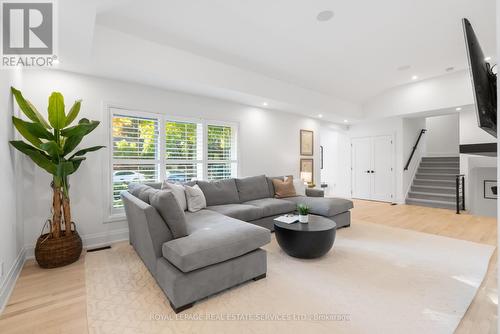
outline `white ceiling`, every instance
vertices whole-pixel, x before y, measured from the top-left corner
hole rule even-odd
[[[465,16],[470,19],[486,55],[495,56],[495,0],[366,0],[362,1],[340,0],[292,1],[288,0],[213,0],[207,1],[167,0],[109,1],[98,9],[97,23],[138,37],[184,50],[228,64],[252,71],[302,87],[357,103],[361,103],[389,88],[409,83],[413,74],[423,79],[446,74],[445,69],[451,66],[458,70],[466,67],[465,50],[460,19]],[[330,22],[317,22],[316,17],[321,10],[333,10],[336,14]],[[410,69],[400,72],[396,68],[410,64]]]

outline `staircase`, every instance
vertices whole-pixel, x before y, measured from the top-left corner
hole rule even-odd
[[[455,210],[456,206],[456,175],[459,174],[459,157],[423,157],[413,181],[413,183],[406,199],[407,204],[450,209]]]

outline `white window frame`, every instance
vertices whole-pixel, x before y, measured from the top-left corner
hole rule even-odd
[[[204,166],[205,162],[204,160],[205,154],[204,148],[206,144],[206,138],[204,133],[206,125],[204,120],[199,118],[193,118],[174,116],[167,115],[163,115],[163,120],[161,126],[163,131],[162,132],[163,137],[162,141],[163,147],[163,160],[164,165],[162,166],[163,174],[161,179],[164,180],[166,179],[166,164],[190,164],[194,163],[202,165],[202,172],[201,170],[202,179],[204,179],[206,175]],[[202,141],[202,155],[201,153],[202,158],[200,161],[199,159],[193,160],[180,160],[173,159],[167,160],[165,154],[166,156],[166,149],[165,144],[166,140],[165,133],[165,126],[167,122],[177,122],[190,123],[201,124],[202,128],[202,137],[200,138]]]
[[[203,128],[204,136],[204,148],[205,148],[203,152],[204,156],[204,179],[208,179],[208,163],[230,163],[231,165],[236,162],[236,177],[239,175],[239,166],[238,133],[239,128],[237,123],[226,122],[222,121],[210,120],[206,120]],[[231,127],[232,131],[231,132],[232,139],[231,137],[231,155],[232,155],[230,160],[208,160],[208,125]]]
[[[162,113],[141,110],[137,108],[129,107],[113,103],[104,103],[103,108],[104,117],[103,118],[107,133],[108,142],[107,159],[102,160],[106,162],[102,169],[106,171],[103,175],[104,194],[106,198],[105,212],[103,216],[103,222],[107,223],[123,221],[125,217],[125,213],[123,208],[119,209],[113,208],[112,194],[113,188],[112,184],[113,176],[113,163],[120,163],[119,159],[115,160],[113,157],[113,141],[112,122],[113,114],[118,113],[125,116],[154,118],[158,119],[159,125],[158,148],[159,146],[157,159],[143,159],[145,164],[159,164],[158,183],[166,178],[166,168],[167,162],[176,164],[189,163],[201,163],[202,167],[202,179],[206,181],[208,174],[208,163],[219,162],[228,162],[237,164],[232,177],[237,177],[240,173],[239,132],[239,124],[236,122],[229,122],[209,119],[185,117]],[[202,128],[202,160],[166,160],[166,151],[165,142],[166,140],[165,127],[167,121],[178,122],[188,122],[201,124]],[[232,156],[231,161],[208,161],[208,125],[213,125],[228,126],[232,128]],[[141,159],[137,159],[136,163],[141,165]]]

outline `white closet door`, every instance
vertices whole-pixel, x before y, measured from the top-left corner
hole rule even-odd
[[[372,143],[371,138],[357,138],[352,140],[352,195],[354,198],[365,199],[371,199],[371,192],[372,184],[370,171],[372,166]]]
[[[392,140],[392,136],[380,136],[372,138],[373,146],[372,154],[373,160],[373,166],[371,175],[372,177],[372,193],[371,197],[373,200],[384,201],[392,201],[393,183],[393,158],[392,154],[393,150]]]

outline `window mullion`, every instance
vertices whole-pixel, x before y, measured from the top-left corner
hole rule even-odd
[[[159,118],[160,127],[159,134],[159,161],[160,159],[159,168],[160,168],[159,175],[160,180],[158,181],[163,182],[166,178],[166,119],[164,115],[161,115]]]

